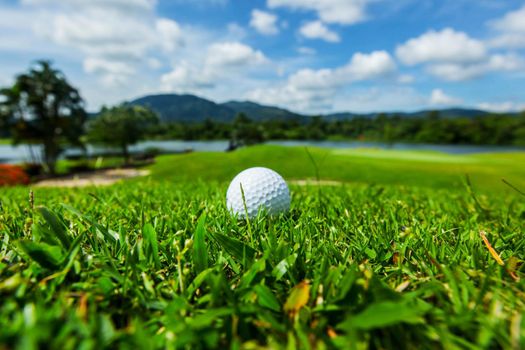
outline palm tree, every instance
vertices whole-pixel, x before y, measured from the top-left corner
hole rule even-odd
[[[84,108],[84,102],[77,89],[70,85],[61,71],[54,69],[49,61],[39,61],[28,72],[17,76],[14,85],[0,90],[0,113],[11,129],[14,144],[25,143],[42,145],[42,163],[49,174],[55,174],[56,163],[66,144],[82,147],[81,137],[86,116]]]

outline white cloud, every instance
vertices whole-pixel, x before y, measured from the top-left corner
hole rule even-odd
[[[508,72],[522,70],[525,66],[525,62],[521,57],[514,54],[495,54],[487,58],[484,62],[471,64],[451,63],[434,64],[427,67],[427,71],[439,79],[447,81],[462,81],[476,78],[491,72],[506,71]]]
[[[279,31],[277,24],[278,17],[274,14],[263,11],[257,9],[253,9],[251,15],[250,26],[256,29],[260,33],[266,35],[276,35]]]
[[[525,47],[525,5],[519,9],[508,13],[501,18],[488,23],[498,34],[488,42],[491,47],[516,48],[521,48]]]
[[[105,61],[104,59],[96,58],[88,58],[84,60],[83,65],[86,72],[91,73],[108,73],[114,75],[131,75],[135,73],[135,70],[133,66],[124,62],[114,61]]]
[[[471,38],[466,34],[462,32],[458,32],[450,28],[447,28],[439,32],[430,31],[416,38],[411,39],[402,45],[398,46],[396,50],[396,55],[404,64],[411,65],[433,62],[459,63],[476,62],[484,59],[487,53],[485,46],[481,41]]]
[[[183,34],[181,29],[177,22],[169,19],[163,18],[156,20],[156,30],[158,34],[158,38],[160,45],[165,51],[169,52],[173,52],[177,48],[184,44],[183,38]]]
[[[227,25],[228,37],[228,38],[232,40],[237,41],[241,40],[245,38],[247,34],[245,29],[243,27],[236,23],[232,22]]]
[[[140,66],[148,66],[152,59],[158,59],[162,52],[170,54],[183,46],[183,32],[178,23],[170,19],[156,17],[154,12],[155,0],[110,0],[106,1],[98,0],[93,1],[69,0],[64,1],[52,0],[23,0],[28,10],[36,12],[41,16],[35,16],[33,27],[34,33],[42,39],[47,40],[60,47],[77,50],[84,54],[83,66],[86,73],[99,75],[104,84],[109,85],[122,84],[135,75]]]
[[[180,62],[172,71],[161,76],[162,91],[180,92],[197,91],[205,89],[209,89],[214,87],[214,77],[210,76],[210,72],[202,72],[197,68],[188,64],[187,62]]]
[[[525,32],[525,5],[520,8],[520,9],[507,13],[503,18],[495,20],[491,22],[491,26],[496,29],[502,31],[521,32]]]
[[[262,64],[268,61],[268,60],[261,51],[255,50],[251,47],[238,42],[226,42],[222,43],[218,43],[211,45],[208,49],[208,54],[206,60],[206,65],[211,66],[223,66],[237,67],[241,66]]]
[[[386,51],[376,51],[369,54],[356,53],[346,65],[332,69],[321,69],[317,70],[307,69],[302,69],[289,76],[287,80],[283,83],[265,88],[257,88],[247,93],[246,97],[259,102],[283,106],[300,111],[310,112],[330,109],[333,103],[335,95],[342,88],[354,82],[386,78],[395,74],[396,66],[391,56]]]
[[[389,112],[403,110],[420,110],[428,107],[428,97],[421,95],[415,88],[404,86],[385,86],[381,85],[368,88],[362,88],[358,87],[350,89],[339,94],[334,98],[333,111],[350,111],[364,113],[377,112],[381,112],[385,111]]]
[[[342,71],[343,75],[348,74],[349,80],[354,81],[371,79],[388,76],[396,70],[396,66],[391,56],[385,51],[375,51],[369,54],[358,53],[354,54],[349,64],[343,67]]]
[[[315,11],[321,21],[328,23],[336,23],[346,25],[354,24],[358,22],[363,21],[366,17],[366,7],[370,0],[267,0],[267,4],[269,8],[286,7],[295,10],[302,10]]]
[[[411,39],[396,48],[396,54],[400,61],[407,65],[423,64],[426,71],[439,79],[447,81],[462,81],[476,78],[491,72],[506,71],[516,71],[521,69],[525,66],[522,58],[513,53],[501,54],[491,54],[484,42],[470,37],[464,33],[448,28],[439,32],[430,31],[416,38]]]
[[[485,102],[477,104],[477,108],[488,111],[493,112],[501,113],[510,112],[518,112],[525,111],[525,102],[520,102],[522,103],[516,102],[507,101],[503,102]]]
[[[297,48],[297,52],[303,55],[314,55],[316,54],[316,50],[310,47],[306,47],[305,46]]]
[[[337,33],[332,31],[327,27],[320,21],[313,21],[304,24],[300,29],[300,34],[304,37],[310,39],[321,39],[330,42],[334,43],[340,41],[340,37]]]
[[[37,6],[56,6],[56,5],[73,7],[77,9],[82,8],[103,7],[109,9],[114,9],[119,11],[134,12],[149,11],[153,10],[156,4],[156,0],[92,0],[88,1],[82,0],[64,0],[60,1],[54,0],[21,0],[22,5]]]
[[[176,64],[173,70],[161,76],[162,91],[192,92],[198,93],[215,88],[220,83],[224,84],[231,79],[237,79],[238,85],[243,80],[242,76],[249,70],[258,67],[264,66],[269,61],[261,51],[255,50],[251,47],[239,42],[222,42],[211,44],[207,50],[207,54],[197,62],[193,62],[183,61]]]
[[[460,104],[462,101],[461,99],[450,96],[444,93],[443,90],[439,89],[434,89],[431,93],[430,99],[429,101],[431,105],[449,105],[447,106]]]
[[[414,76],[407,74],[403,74],[398,77],[398,82],[402,84],[409,84],[415,81],[415,80]]]

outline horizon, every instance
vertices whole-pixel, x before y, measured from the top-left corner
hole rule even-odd
[[[11,84],[15,75],[23,72],[37,59],[49,59],[83,95],[89,111],[148,95],[171,93],[195,95],[218,103],[230,101],[247,101],[281,108],[305,115],[344,113],[406,113],[454,108],[475,109],[492,112],[515,112],[525,110],[525,96],[521,93],[525,77],[525,1],[431,1],[404,0],[394,3],[371,0],[325,0],[321,2],[306,0],[259,0],[248,3],[239,0],[159,1],[151,0],[109,1],[6,0],[0,7],[0,28],[5,34],[0,46],[0,86]]]
[[[473,107],[471,108],[463,106],[448,106],[433,108],[429,108],[409,110],[400,110],[378,111],[363,112],[345,111],[339,111],[324,113],[310,114],[302,112],[296,112],[287,108],[269,104],[265,104],[249,100],[229,100],[221,102],[191,93],[160,93],[158,94],[150,94],[133,98],[133,99],[122,101],[122,103],[132,103],[140,99],[157,96],[167,96],[171,95],[180,96],[189,96],[207,100],[218,105],[222,105],[233,102],[240,103],[252,103],[263,107],[278,108],[307,117],[322,116],[327,116],[341,114],[369,115],[385,113],[386,114],[414,114],[432,111],[436,111],[440,112],[454,110],[477,111],[486,113],[503,114],[509,113],[510,114],[518,114],[525,111],[525,109],[514,111],[502,112],[494,111]],[[88,113],[98,113],[98,111],[88,111]]]

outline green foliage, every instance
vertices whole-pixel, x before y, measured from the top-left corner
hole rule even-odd
[[[64,145],[68,144],[78,147],[82,147],[80,137],[84,131],[83,126],[86,116],[84,108],[84,103],[78,91],[69,84],[62,72],[53,68],[50,62],[41,61],[26,73],[18,75],[13,86],[0,90],[0,117],[10,130],[14,143],[42,144],[42,161],[49,173],[54,173],[57,160],[64,150]]]
[[[517,115],[496,114],[473,117],[440,117],[439,112],[431,112],[425,117],[416,117],[380,114],[375,117],[365,117],[359,116],[344,120],[332,120],[325,117],[309,117],[305,123],[303,119],[266,119],[258,121],[251,119],[251,115],[239,114],[234,122],[230,123],[208,119],[203,122],[166,122],[159,125],[149,133],[151,138],[197,140],[229,139],[240,144],[252,144],[267,140],[325,140],[330,139],[341,140],[379,141],[391,144],[398,142],[415,143],[450,144],[501,145],[525,146],[525,112]]]
[[[89,123],[88,134],[88,139],[90,143],[101,144],[120,149],[125,160],[129,162],[129,154],[128,147],[143,139],[148,132],[148,128],[157,123],[158,119],[154,112],[146,108],[138,106],[123,105],[110,108],[103,108],[100,113],[94,120]]]
[[[524,260],[525,239],[522,233],[525,202],[517,192],[474,197],[466,190],[368,185],[350,185],[322,188],[322,197],[316,186],[291,186],[292,200],[291,213],[273,218],[258,217],[248,224],[231,218],[223,202],[227,183],[165,182],[148,180],[106,188],[66,189],[35,189],[36,210],[26,202],[27,188],[2,189],[2,208],[0,212],[0,320],[0,343],[7,348],[231,348],[354,348],[359,349],[524,348],[525,330],[521,316],[524,312],[524,266],[509,263]],[[482,229],[507,266],[498,266],[478,234]],[[482,200],[489,216],[478,210],[477,201]],[[517,281],[507,272],[510,268],[521,280]]]
[[[230,150],[235,149],[241,146],[247,146],[257,144],[263,142],[265,139],[262,127],[256,124],[247,116],[243,113],[239,113],[236,117],[232,125],[230,140]]]

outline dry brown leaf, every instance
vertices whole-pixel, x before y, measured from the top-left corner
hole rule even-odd
[[[286,301],[284,306],[284,310],[291,316],[289,317],[294,317],[300,310],[302,308],[307,304],[310,296],[310,286],[309,281],[305,280],[294,287],[291,291]]]
[[[484,242],[487,248],[492,256],[496,261],[499,265],[503,266],[505,265],[503,261],[487,239],[485,231],[480,231],[480,235]]]

